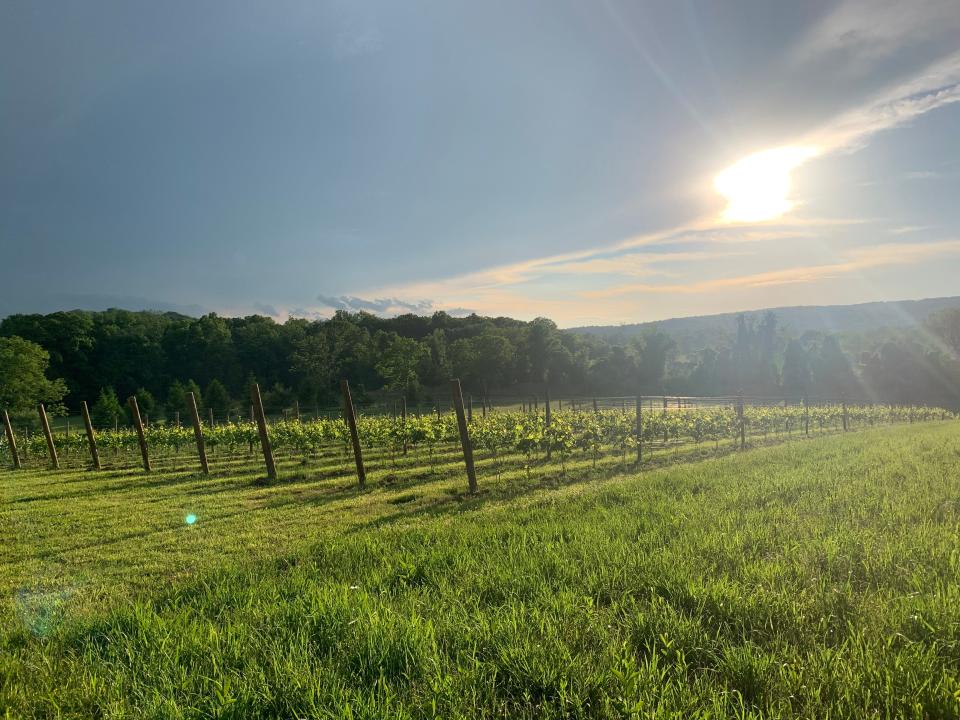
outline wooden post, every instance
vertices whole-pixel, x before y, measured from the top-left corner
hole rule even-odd
[[[403,454],[407,455],[408,451],[407,434],[407,402],[405,396],[401,400],[401,416],[403,432]]]
[[[252,405],[258,429],[262,450],[267,471],[267,475],[270,480],[277,480],[277,474],[276,467],[268,435],[266,420],[263,409],[262,400],[258,384],[254,383],[251,388],[251,395]]]
[[[85,428],[94,469],[98,471],[102,469],[101,463],[96,442],[95,435],[86,401],[82,401],[81,406],[81,412]]]
[[[467,407],[467,418],[469,423],[473,423],[473,409],[472,394],[468,394]]]
[[[354,452],[355,462],[358,479],[358,485],[360,489],[365,489],[366,477],[362,455],[362,451],[357,428],[356,416],[348,381],[347,379],[341,379],[341,389],[343,397],[344,411],[347,420]]]
[[[200,464],[203,474],[209,474],[209,468],[202,428],[195,396],[193,392],[189,392],[187,395],[188,404],[191,414],[195,437]]]
[[[547,383],[544,384],[545,398],[545,428],[549,429],[551,422],[551,405],[549,393],[549,387]],[[546,455],[546,459],[549,461],[552,457],[552,450],[549,433],[546,437],[547,442]]]
[[[212,407],[210,407],[209,409],[208,407],[209,423],[209,427],[212,428],[214,427],[214,412]]]
[[[296,422],[301,422],[301,416],[300,411],[299,400],[295,398],[294,407],[294,411]]]
[[[7,411],[4,409],[3,414],[4,424],[8,445],[11,455],[14,469],[21,469],[21,463],[16,443],[16,439],[14,433]]]
[[[641,411],[642,403],[642,398],[639,394],[636,398],[636,431],[637,453],[637,463],[640,464],[642,460],[642,415]]]
[[[60,469],[60,466],[53,437],[44,405],[41,402],[38,406],[38,410],[42,428],[44,433],[51,462],[53,469]]]
[[[803,398],[804,416],[804,420],[805,436],[809,437],[809,417],[808,400],[806,396]]]
[[[594,413],[598,413],[598,406],[597,399],[594,397],[592,400],[593,409]]]
[[[151,472],[151,467],[149,459],[147,443],[137,401],[135,396],[131,396],[128,400],[129,408],[130,406],[134,426],[137,433],[138,441],[141,453],[143,469],[147,472]]]
[[[175,411],[175,425],[177,429],[180,429],[181,425],[180,418],[180,413],[179,411]]]
[[[668,423],[664,422],[664,431],[663,438],[665,447],[669,441],[669,436]],[[668,408],[668,401],[665,395],[662,400],[663,406],[663,415],[666,419]]]
[[[456,413],[460,437],[468,479],[469,492],[472,494],[477,492],[477,483],[472,450],[464,409],[461,387],[459,379],[452,379],[451,384],[451,390]]]
[[[738,397],[737,410],[740,438],[740,447],[742,451],[745,447],[745,429],[744,408],[742,392]]]

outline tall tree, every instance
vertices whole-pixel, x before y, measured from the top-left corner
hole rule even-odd
[[[800,341],[796,339],[791,339],[785,350],[782,374],[782,389],[785,395],[792,398],[804,398],[809,395],[811,383],[811,376],[810,361],[807,352]]]
[[[214,413],[217,417],[224,417],[232,407],[232,401],[230,395],[223,383],[214,378],[208,385],[204,397],[204,404],[207,409],[212,409]]]
[[[113,428],[120,419],[124,417],[124,407],[120,405],[116,392],[112,387],[108,387],[101,390],[98,398],[91,409],[91,418],[94,424],[99,428]]]
[[[420,385],[418,372],[422,361],[429,356],[429,350],[421,343],[411,338],[395,336],[390,339],[383,352],[381,360],[377,365],[377,370],[384,379],[389,389],[402,392],[407,399],[414,399]]]
[[[40,346],[21,337],[10,337],[0,338],[0,407],[12,411],[24,411],[32,409],[39,403],[59,403],[66,394],[67,388],[62,379],[49,380],[46,375],[49,363],[49,353]]]

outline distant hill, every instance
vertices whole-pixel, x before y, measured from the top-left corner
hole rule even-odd
[[[849,305],[780,307],[733,313],[668,319],[660,321],[614,326],[594,326],[570,328],[570,332],[602,336],[615,340],[620,339],[627,340],[654,328],[670,335],[676,342],[681,353],[695,351],[732,337],[737,317],[742,314],[750,318],[757,318],[768,312],[774,312],[789,335],[799,336],[808,331],[839,333],[867,333],[884,328],[903,329],[920,325],[932,314],[948,308],[960,308],[960,296],[917,300],[875,302]]]

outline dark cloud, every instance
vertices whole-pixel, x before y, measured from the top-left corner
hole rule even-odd
[[[366,299],[353,296],[334,296],[318,295],[317,300],[326,306],[339,310],[345,310],[353,312],[364,311],[380,315],[393,315],[405,312],[421,314],[432,312],[434,305],[432,301],[428,300],[413,302],[404,301],[398,298],[386,298]]]
[[[282,314],[273,306],[268,304],[258,303],[254,303],[252,307],[258,313],[272,317],[278,317]]]

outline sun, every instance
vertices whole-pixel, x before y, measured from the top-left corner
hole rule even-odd
[[[793,208],[794,202],[789,199],[791,171],[819,153],[816,148],[804,146],[787,146],[762,151],[747,156],[719,173],[714,180],[714,188],[728,203],[722,215],[723,219],[732,222],[760,222],[778,218]]]

